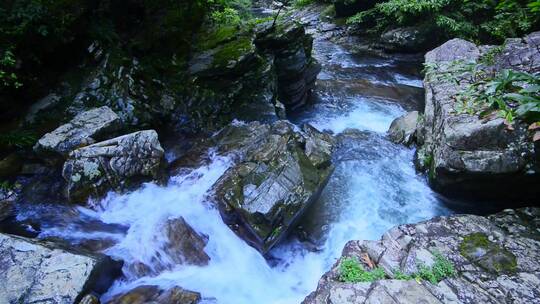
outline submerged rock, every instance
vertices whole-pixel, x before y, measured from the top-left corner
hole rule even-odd
[[[98,140],[103,139],[120,128],[120,118],[109,108],[105,106],[83,112],[74,117],[70,122],[59,127],[53,131],[44,135],[34,146],[34,152],[45,157],[50,156],[59,156],[66,157],[72,151],[78,148],[92,144]]]
[[[120,274],[121,262],[116,262],[105,256],[73,252],[58,247],[51,243],[41,242],[21,237],[0,234],[0,281],[4,283],[0,290],[0,303],[48,303],[69,304],[76,303],[85,295],[91,292],[101,293],[106,291],[116,276]]]
[[[153,130],[147,130],[132,133],[84,147],[71,152],[68,159],[64,164],[62,174],[67,184],[67,197],[74,202],[85,202],[89,196],[100,196],[110,189],[120,191],[131,187],[142,181],[159,178],[164,152],[159,142],[157,133]]]
[[[286,235],[289,229],[317,197],[324,187],[333,169],[331,158],[334,142],[333,136],[322,133],[307,125],[297,131],[295,126],[285,121],[279,121],[271,125],[262,124],[255,122],[247,124],[233,124],[223,129],[213,139],[222,153],[235,153],[240,160],[222,176],[215,186],[217,202],[226,223],[253,246],[264,253]]]
[[[201,297],[199,293],[190,291],[177,286],[166,290],[154,285],[141,285],[123,294],[118,295],[105,304],[148,304],[152,303],[159,304],[195,304],[200,302]]]
[[[156,255],[146,262],[138,261],[127,266],[128,271],[127,275],[134,278],[138,278],[143,276],[156,275],[163,271],[170,270],[179,265],[191,265],[204,266],[208,264],[210,258],[204,251],[205,247],[208,242],[208,236],[197,233],[182,217],[168,220],[162,228],[163,234],[158,237],[163,239],[163,245],[158,251]]]
[[[538,240],[540,236],[540,208],[526,208],[515,210],[509,210],[487,217],[464,215],[437,218],[416,224],[403,225],[391,229],[378,241],[351,241],[345,246],[342,256],[332,269],[321,278],[317,289],[304,300],[303,304],[328,303],[531,303],[537,303],[540,296],[540,244]],[[344,259],[353,257],[360,261],[367,261],[384,270],[387,278],[374,282],[347,283],[340,280],[341,271],[339,265]],[[418,282],[411,278],[397,276],[397,270],[404,274],[410,274],[419,270],[420,265],[434,265],[435,255],[440,255],[452,262],[456,274],[447,274],[438,284],[422,280]],[[365,269],[370,267],[366,264],[361,264]]]
[[[181,218],[168,220],[165,224],[165,234],[168,240],[165,246],[164,251],[172,260],[174,264],[182,264],[203,266],[208,264],[210,257],[205,253],[204,249],[208,241],[208,236],[197,233],[182,217]]]
[[[526,200],[536,201],[540,192],[540,161],[537,150],[528,133],[527,125],[518,121],[510,128],[505,120],[497,115],[489,115],[484,117],[457,110],[456,93],[465,91],[470,85],[469,78],[460,74],[461,81],[454,81],[447,77],[439,76],[455,68],[456,64],[485,62],[490,50],[496,64],[485,69],[497,71],[503,68],[510,68],[531,73],[540,72],[540,53],[538,47],[539,33],[534,33],[522,39],[509,39],[498,53],[487,47],[479,47],[472,43],[459,39],[454,39],[426,54],[426,63],[434,67],[433,71],[427,74],[425,79],[426,101],[423,126],[420,133],[419,164],[429,171],[430,182],[435,189],[447,195],[472,197],[478,199],[521,201]],[[515,55],[518,49],[523,56],[518,59]]]
[[[417,128],[418,121],[420,117],[418,111],[414,111],[406,114],[396,119],[392,122],[388,132],[388,135],[391,141],[398,144],[404,144],[408,146],[412,144],[415,140]]]

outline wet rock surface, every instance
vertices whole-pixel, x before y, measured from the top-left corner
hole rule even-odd
[[[285,121],[279,121],[271,125],[255,123],[232,125],[223,129],[214,139],[221,151],[232,153],[238,156],[238,162],[222,176],[215,186],[216,199],[226,223],[258,250],[266,252],[287,234],[288,230],[303,213],[310,204],[314,202],[325,185],[332,171],[331,154],[335,141],[330,135],[321,133],[309,126],[304,126],[303,130],[297,130],[295,126]]]
[[[139,182],[158,178],[160,173],[160,167],[163,160],[164,151],[159,142],[157,133],[153,130],[146,130],[125,135],[94,144],[71,152],[68,159],[64,164],[62,174],[67,184],[67,195],[70,201],[77,202],[84,202],[90,196],[99,196],[112,189],[119,191],[126,189],[135,185]]]
[[[418,121],[420,117],[418,111],[414,111],[406,114],[398,118],[393,121],[388,132],[388,136],[392,142],[400,144],[404,144],[408,146],[415,142],[415,138],[417,129]]]
[[[105,106],[83,112],[74,117],[70,122],[59,127],[53,131],[44,135],[37,143],[34,147],[34,151],[39,155],[45,156],[52,155],[66,157],[72,150],[95,143],[98,140],[103,139],[109,136],[120,128],[120,119],[118,115],[109,108]]]
[[[303,304],[322,303],[538,303],[540,284],[540,265],[538,264],[540,244],[539,240],[540,208],[526,208],[525,209],[509,210],[487,217],[464,215],[437,218],[416,224],[403,225],[391,229],[378,241],[351,241],[345,246],[342,256],[332,269],[321,278],[317,290],[304,300]],[[339,280],[339,264],[344,258],[353,257],[362,262],[366,254],[376,266],[384,268],[387,278],[374,282],[354,283],[346,283]],[[455,276],[445,278],[437,284],[423,281],[392,279],[396,270],[409,274],[416,271],[420,264],[433,265],[435,252],[444,256],[453,263],[456,271]],[[366,263],[363,268],[369,269]]]
[[[470,84],[466,78],[457,82],[436,76],[446,71],[459,62],[478,63],[488,48],[476,46],[475,44],[459,39],[454,39],[426,54],[426,63],[438,66],[434,72],[427,75],[424,81],[426,92],[426,104],[424,114],[424,123],[419,136],[422,146],[419,152],[419,162],[429,171],[430,181],[436,190],[448,195],[469,197],[477,199],[507,200],[533,200],[538,197],[540,176],[537,148],[532,142],[528,133],[526,124],[515,122],[513,129],[509,128],[503,118],[493,115],[484,118],[456,111],[456,93],[467,89]],[[509,39],[504,46],[502,51],[496,54],[494,61],[500,63],[486,68],[497,71],[503,68],[510,68],[531,73],[539,72],[540,66],[540,53],[538,49],[539,33],[533,33],[523,39]]]
[[[115,277],[119,274],[121,263],[115,262],[106,256],[67,251],[51,243],[34,241],[30,239],[4,234],[0,234],[0,280],[6,283],[0,289],[0,303],[62,303],[69,304],[76,303],[85,295],[90,292],[104,292],[110,285]]]

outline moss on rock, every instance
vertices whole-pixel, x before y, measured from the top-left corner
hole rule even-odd
[[[464,239],[460,245],[460,254],[466,258],[474,264],[494,274],[508,274],[515,273],[517,266],[517,260],[514,254],[495,243],[489,240],[487,235],[483,233],[473,233],[464,237]]]

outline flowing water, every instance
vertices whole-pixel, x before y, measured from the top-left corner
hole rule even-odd
[[[104,253],[124,260],[127,266],[140,262],[150,265],[167,259],[166,253],[162,252],[163,226],[167,220],[182,217],[197,231],[210,237],[205,251],[211,258],[208,266],[201,267],[180,265],[152,276],[138,277],[125,266],[126,278],[117,281],[103,297],[104,301],[121,292],[139,285],[156,284],[165,287],[179,286],[202,293],[205,303],[240,304],[300,303],[307,294],[315,289],[320,276],[329,269],[339,256],[345,243],[354,239],[378,239],[388,229],[399,224],[415,222],[449,213],[425,182],[423,177],[416,174],[412,164],[413,150],[392,144],[385,137],[385,133],[393,119],[411,109],[421,106],[422,84],[416,70],[417,65],[389,59],[354,56],[340,46],[324,40],[315,40],[314,53],[323,65],[312,104],[289,119],[296,124],[310,123],[319,129],[332,132],[338,136],[339,144],[334,156],[336,169],[320,199],[309,211],[295,234],[270,252],[270,262],[236,236],[222,221],[218,212],[211,207],[209,191],[214,183],[233,163],[227,156],[208,151],[210,162],[206,165],[171,178],[166,187],[147,183],[137,191],[122,195],[111,194],[97,204],[93,210],[82,208],[64,211],[73,214],[74,221],[56,220],[61,210],[35,210],[21,213],[18,219],[31,218],[33,213],[48,214],[49,222],[42,222],[41,237],[59,237],[78,243],[97,239],[110,244]]]

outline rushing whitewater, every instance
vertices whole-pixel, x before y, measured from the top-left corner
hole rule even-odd
[[[412,165],[413,151],[389,142],[384,135],[392,120],[405,112],[403,106],[379,93],[375,96],[364,94],[362,90],[348,90],[361,80],[384,86],[393,92],[406,92],[417,90],[419,78],[398,72],[399,62],[369,58],[363,61],[353,57],[343,49],[329,42],[315,41],[315,53],[324,66],[316,93],[319,98],[312,106],[291,119],[295,123],[310,123],[320,130],[330,131],[337,136],[339,145],[334,157],[336,169],[319,200],[304,217],[299,229],[305,237],[301,240],[293,236],[271,251],[271,263],[235,235],[223,222],[218,211],[213,207],[211,190],[213,185],[232,164],[231,158],[208,151],[210,163],[171,178],[166,187],[150,183],[131,193],[122,195],[109,194],[104,200],[95,203],[94,209],[77,208],[82,222],[103,224],[107,229],[81,229],[85,224],[45,225],[42,230],[41,237],[57,236],[77,242],[87,239],[109,240],[115,245],[105,250],[106,254],[125,261],[125,278],[116,282],[103,297],[103,301],[140,285],[158,285],[165,288],[177,286],[202,293],[204,303],[237,304],[253,304],[300,303],[306,295],[315,290],[318,280],[335,262],[346,242],[353,239],[377,239],[388,229],[398,224],[415,222],[448,213],[421,176],[417,175]],[[198,232],[209,237],[205,251],[211,259],[206,267],[177,265],[154,276],[138,277],[129,266],[141,262],[152,267],[157,261],[171,264],[162,248],[165,242],[163,228],[167,220],[181,217]]]

